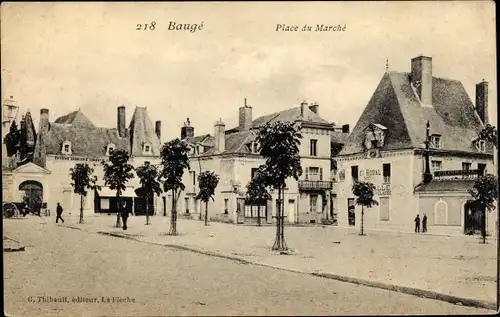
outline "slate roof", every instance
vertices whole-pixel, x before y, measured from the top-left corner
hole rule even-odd
[[[468,95],[460,81],[433,77],[433,96],[432,107],[421,106],[418,97],[410,84],[409,73],[395,72],[386,72],[383,77],[358,121],[340,155],[363,152],[364,129],[370,124],[375,123],[383,125],[387,128],[383,149],[388,150],[411,148],[422,148],[425,140],[426,131],[426,122],[430,121],[430,134],[441,134],[441,148],[445,150],[452,150],[470,152],[478,152],[473,143],[483,126]]]
[[[82,110],[77,110],[65,115],[60,117],[55,120],[54,123],[76,125],[93,127],[95,125],[80,111]]]
[[[445,180],[433,180],[427,184],[419,185],[414,191],[418,193],[443,192],[467,192],[467,190],[472,189],[474,185],[475,181],[474,179],[449,179]]]
[[[136,107],[135,111],[131,120],[128,137],[120,137],[116,128],[109,128],[97,127],[79,110],[70,113],[58,118],[53,122],[49,123],[49,129],[46,142],[46,146],[47,154],[61,154],[62,143],[67,140],[71,142],[72,154],[76,156],[97,157],[101,157],[105,155],[108,144],[113,143],[117,149],[127,150],[131,155],[142,156],[142,146],[143,142],[147,142],[151,144],[153,156],[158,156],[160,151],[161,146],[152,123],[148,116],[146,108]]]
[[[347,141],[349,137],[349,133],[345,133],[340,131],[333,131],[331,137],[331,141],[332,143],[345,144]]]
[[[109,143],[114,143],[117,149],[129,150],[129,143],[127,139],[119,137],[117,129],[102,128],[93,126],[92,127],[76,126],[69,124],[49,123],[49,129],[46,142],[46,148],[47,154],[61,155],[62,143],[67,140],[71,142],[72,154],[76,156],[96,157],[100,157],[104,156],[106,152],[106,148]]]
[[[160,154],[161,146],[160,141],[156,135],[155,128],[152,122],[148,116],[146,107],[136,107],[132,118],[129,126],[129,130],[131,149],[131,156],[143,156],[142,151],[142,146],[144,142],[150,143],[152,148],[152,156],[159,156]]]

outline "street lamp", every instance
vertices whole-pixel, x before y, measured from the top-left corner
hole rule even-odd
[[[430,151],[429,147],[430,143],[430,138],[429,134],[430,130],[430,124],[427,120],[426,129],[425,150],[424,154],[425,164],[425,169],[424,173],[423,178],[424,183],[429,183],[432,179],[432,175],[430,169]]]

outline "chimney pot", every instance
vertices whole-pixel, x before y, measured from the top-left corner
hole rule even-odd
[[[160,141],[161,141],[161,121],[159,120],[155,122],[155,131],[157,136]]]
[[[126,106],[122,105],[117,108],[117,127],[118,133],[120,137],[125,137],[126,135],[126,118],[125,107]]]
[[[488,82],[483,79],[480,83],[476,84],[476,111],[478,114],[483,124],[485,125],[489,123],[488,110]]]
[[[244,102],[244,106],[240,107],[239,110],[239,130],[242,131],[246,131],[251,129],[253,120],[252,117],[252,107],[248,105],[247,104],[247,100],[245,97]]]
[[[420,99],[421,103],[425,105],[432,105],[432,83],[433,79],[432,74],[432,59],[433,58],[421,55],[411,59],[411,82],[416,90],[417,94]]]

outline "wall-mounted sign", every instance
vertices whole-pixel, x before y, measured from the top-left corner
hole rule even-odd
[[[384,184],[377,186],[376,191],[379,196],[390,196],[391,194],[391,185],[389,184]]]
[[[100,162],[104,159],[94,158],[85,157],[67,156],[54,156],[55,160],[59,160],[74,161],[89,161],[96,162]]]

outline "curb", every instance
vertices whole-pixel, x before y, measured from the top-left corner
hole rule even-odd
[[[133,240],[137,242],[166,247],[216,257],[235,261],[244,264],[248,264],[271,268],[295,273],[309,275],[321,278],[333,279],[338,281],[360,285],[392,291],[429,299],[437,300],[450,303],[456,305],[486,309],[496,311],[496,304],[492,302],[464,298],[426,290],[419,289],[405,286],[401,286],[372,281],[340,275],[325,273],[308,272],[280,267],[267,264],[249,261],[236,257],[215,252],[207,251],[184,246],[168,244],[163,244],[145,241],[134,237],[124,235],[119,233],[115,233],[98,231],[97,234],[105,235],[124,239]]]
[[[17,248],[3,248],[3,251],[6,252],[20,252],[25,251],[25,247],[19,247]]]

